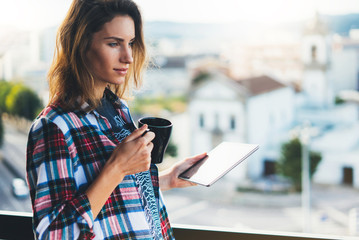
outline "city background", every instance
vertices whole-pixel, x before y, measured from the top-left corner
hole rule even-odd
[[[183,158],[210,150],[222,141],[235,141],[260,144],[260,149],[254,154],[210,188],[199,186],[186,189],[176,189],[164,192],[171,221],[176,224],[188,224],[232,228],[242,231],[251,231],[255,230],[301,232],[332,235],[341,238],[359,235],[359,174],[359,128],[359,5],[354,1],[300,1],[225,1],[219,6],[213,1],[157,1],[138,1],[145,18],[145,33],[151,64],[145,75],[145,85],[135,93],[135,100],[129,102],[135,119],[143,115],[154,115],[169,118],[174,124],[171,144],[176,150],[159,167],[163,169]],[[18,1],[1,1],[0,32],[0,78],[8,83],[21,84],[32,90],[46,106],[48,99],[48,89],[46,75],[52,59],[57,28],[71,1]],[[32,212],[28,196],[21,198],[14,193],[14,178],[25,179],[25,155],[28,130],[31,122],[6,113],[3,117],[5,134],[0,165],[0,210]],[[321,158],[312,179],[310,188],[303,187],[303,193],[294,190],[289,180],[281,175],[276,166],[282,158],[282,146],[297,137],[307,149],[320,154]]]

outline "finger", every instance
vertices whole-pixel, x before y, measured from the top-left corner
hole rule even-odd
[[[178,163],[178,165],[174,168],[177,174],[179,174],[185,170],[189,167],[208,156],[207,153],[203,153],[186,159],[183,161]]]
[[[134,131],[127,137],[123,140],[123,142],[127,142],[132,141],[140,137],[145,133],[148,128],[147,124],[144,124],[144,125]]]
[[[198,155],[193,157],[193,158],[197,159],[201,159],[207,156],[207,152],[205,152],[203,153]]]
[[[147,134],[150,130],[147,128],[143,134],[140,136],[143,136]]]
[[[142,136],[149,142],[151,142],[155,137],[155,133],[151,131],[149,131],[144,135]]]
[[[192,162],[193,163],[194,163],[206,157],[207,155],[207,154],[205,151],[204,153],[194,156],[188,159],[188,161]]]
[[[147,146],[150,152],[153,150],[154,144],[151,142],[149,142],[149,144]]]

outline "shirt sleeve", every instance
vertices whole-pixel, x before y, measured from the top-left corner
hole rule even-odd
[[[30,193],[33,209],[33,226],[37,239],[90,239],[94,238],[93,227],[94,221],[89,200],[84,193],[79,191],[76,185],[74,173],[74,163],[69,150],[69,143],[66,141],[63,133],[56,124],[46,119],[42,118],[37,120],[33,125],[30,131],[27,148],[27,176],[30,189]]]

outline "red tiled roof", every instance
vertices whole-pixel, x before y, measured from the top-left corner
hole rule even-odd
[[[238,80],[237,83],[241,85],[248,90],[251,95],[257,95],[283,88],[287,86],[267,76],[259,76],[261,77],[257,77],[246,79]]]

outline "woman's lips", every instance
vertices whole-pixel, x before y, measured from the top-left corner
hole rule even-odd
[[[128,70],[128,68],[115,68],[114,71],[121,75],[126,75]]]

